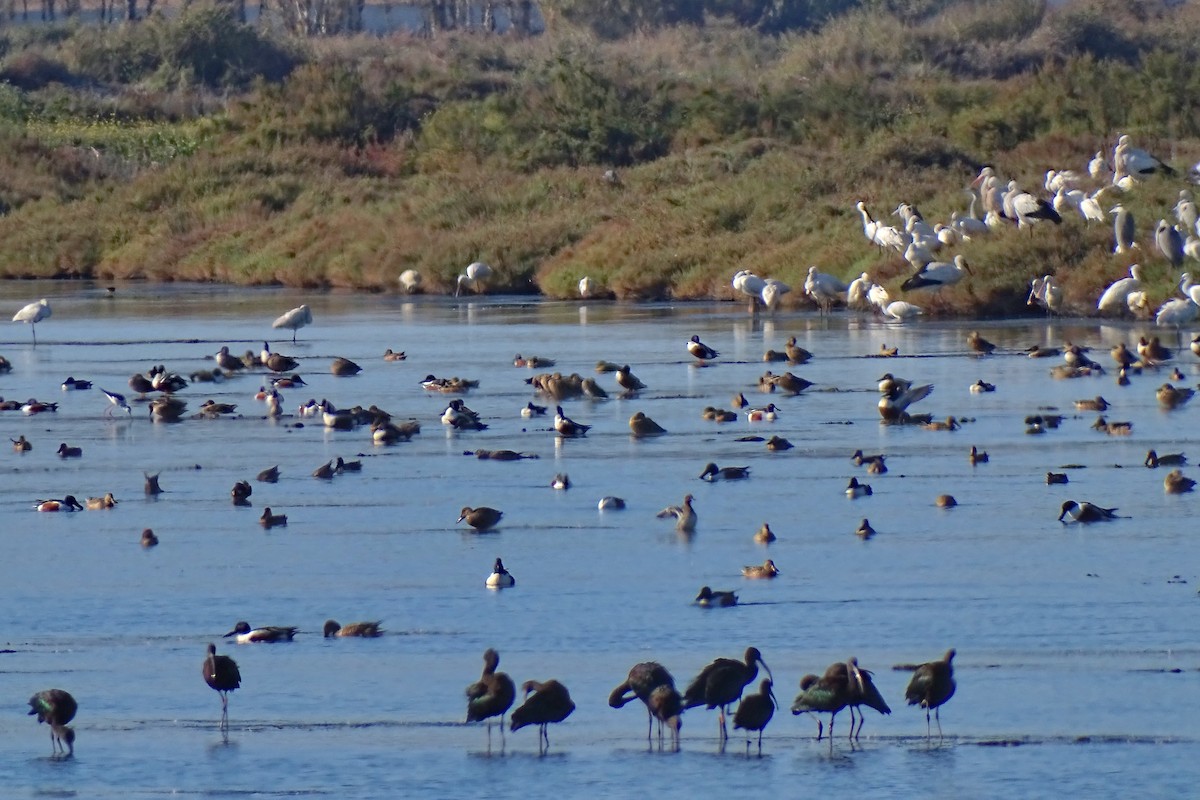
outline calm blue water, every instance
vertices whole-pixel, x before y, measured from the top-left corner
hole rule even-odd
[[[4,315],[43,295],[55,309],[33,348],[25,325],[0,325],[0,353],[14,363],[0,396],[58,400],[57,415],[0,414],[0,437],[27,436],[34,451],[0,456],[0,511],[6,556],[0,563],[0,693],[9,723],[0,726],[0,776],[6,797],[253,796],[595,796],[625,784],[647,795],[731,794],[758,785],[889,797],[1191,795],[1200,775],[1194,709],[1200,704],[1195,495],[1165,496],[1162,470],[1141,467],[1147,448],[1200,457],[1195,407],[1160,412],[1153,393],[1167,376],[1145,374],[1123,389],[1111,378],[1052,381],[1049,360],[967,356],[964,324],[927,322],[900,328],[849,317],[789,314],[753,323],[737,304],[638,306],[299,293],[214,287],[121,285],[113,298],[88,283],[0,285]],[[327,433],[318,421],[266,420],[254,396],[263,374],[185,389],[190,410],[208,398],[239,404],[240,418],[153,425],[139,404],[132,419],[107,419],[101,393],[60,391],[68,374],[122,392],[130,375],[160,362],[182,375],[207,367],[219,346],[258,351],[267,335],[275,350],[297,356],[310,388],[283,391],[289,411],[310,397],[381,407],[424,425],[413,442],[377,449],[366,430]],[[640,703],[614,712],[605,698],[636,661],[661,660],[683,685],[716,656],[739,657],[750,644],[762,650],[783,706],[766,731],[763,759],[749,758],[738,735],[720,752],[713,712],[687,712],[681,753],[648,751]],[[478,676],[489,645],[515,680],[558,678],[570,688],[578,710],[550,732],[550,755],[538,758],[535,729],[509,733],[504,753],[480,725],[465,726],[463,688]],[[597,359],[627,362],[650,388],[635,400],[617,399],[612,375],[596,376],[614,399],[564,403],[571,417],[595,427],[585,439],[560,441],[546,420],[521,419],[532,371],[511,366],[514,353],[557,358],[557,370],[590,375]],[[800,677],[853,655],[870,670],[895,713],[869,716],[860,746],[847,745],[848,714],[838,715],[835,747],[814,741],[815,722],[787,712]],[[1009,352],[1066,339],[1095,346],[1100,362],[1115,341],[1136,341],[1139,328],[1041,320],[976,326]],[[904,706],[905,664],[934,659],[955,646],[958,693],[943,710],[944,742],[927,745],[923,713]],[[937,387],[915,410],[972,419],[953,434],[879,425],[875,381],[885,370]],[[65,687],[80,701],[75,759],[51,760],[48,731],[23,714],[31,693]],[[798,398],[766,397],[755,390],[763,351],[792,335],[816,357],[793,371],[817,384]],[[437,420],[448,399],[418,386],[427,373],[481,381],[465,399],[491,426],[484,432],[451,433]],[[217,730],[221,702],[199,673],[208,641],[239,661],[244,686],[231,697],[228,741]],[[782,408],[776,423],[715,425],[699,414],[738,393]],[[293,644],[236,646],[220,638],[238,620],[302,628]],[[1066,528],[1055,520],[1067,497],[1118,507],[1128,520]],[[1074,412],[1071,400],[1100,394],[1113,403],[1108,419],[1134,421],[1133,436],[1115,439],[1088,429],[1096,415]],[[35,499],[114,492],[115,510],[35,514]],[[389,635],[370,641],[321,639],[324,619],[382,619]],[[690,542],[654,513],[692,492],[700,522]],[[454,523],[462,506],[493,505],[506,513],[497,531],[479,536]],[[292,345],[269,322],[299,302],[310,302],[315,320]],[[276,463],[284,475],[277,485],[255,483],[251,509],[231,506],[229,487]],[[701,584],[740,592],[739,608],[705,611],[690,604]],[[696,479],[706,462],[752,466],[750,481],[710,485]],[[1060,430],[1026,437],[1022,417],[1048,405],[1069,414]],[[326,459],[363,455],[364,471],[323,483],[309,476]],[[653,441],[631,441],[626,421],[641,409],[671,432]],[[538,453],[540,459],[500,464],[461,455],[480,446]],[[712,367],[694,367],[683,346],[693,332],[723,353]],[[888,453],[889,474],[871,477],[848,461],[853,449]],[[495,593],[482,585],[497,555],[517,578],[517,588]],[[781,454],[735,439],[750,433],[786,435],[797,447]],[[743,580],[740,568],[772,557],[783,573],[774,581]],[[290,517],[289,527],[264,532],[256,522],[265,505]],[[365,367],[354,379],[329,375],[332,357],[347,356]],[[852,474],[874,486],[875,495],[851,502],[842,492]],[[1045,471],[1076,463],[1067,486],[1045,486]],[[628,510],[599,514],[595,502],[608,493],[626,498]],[[144,497],[142,472],[162,472],[163,496]],[[764,520],[780,537],[769,549],[751,540]],[[61,461],[54,453],[61,441],[84,448],[81,460]],[[163,544],[147,552],[137,546],[142,528],[153,527]],[[972,468],[965,458],[972,443],[989,452],[992,462]],[[1186,351],[1176,359],[1194,386],[1198,360]],[[880,534],[865,543],[852,534],[865,516]],[[979,378],[998,384],[995,394],[971,395],[966,388]],[[573,488],[559,493],[548,486],[556,472],[569,472]],[[900,359],[871,358],[883,342],[900,346]],[[409,352],[406,363],[383,362],[385,347]],[[954,494],[958,509],[935,508],[939,493]]]

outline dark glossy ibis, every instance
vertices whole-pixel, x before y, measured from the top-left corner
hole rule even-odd
[[[221,730],[226,730],[228,726],[227,704],[229,692],[233,691],[240,687],[240,673],[236,662],[230,657],[216,654],[215,644],[209,643],[207,653],[202,669],[204,679],[208,686],[220,694],[222,702]]]
[[[660,720],[660,739],[662,723],[665,722],[677,732],[678,728],[670,722],[671,717],[677,717],[682,708],[682,703],[675,686],[673,677],[666,668],[656,662],[640,662],[631,668],[626,680],[611,692],[608,700],[610,707],[619,709],[634,699],[641,700],[646,706],[649,717],[647,739],[651,738],[654,718]],[[656,701],[658,708],[658,715],[651,704],[651,698],[658,687],[665,687],[670,691],[659,695]],[[660,715],[670,710],[672,693],[675,698],[674,704],[680,707],[674,714]]]
[[[933,709],[939,726],[939,738],[942,737],[939,708],[954,695],[956,687],[952,663],[956,651],[952,648],[946,652],[941,660],[924,663],[917,667],[906,690],[906,699],[909,705],[918,705],[926,710],[927,722],[927,738],[931,738],[929,709]]]
[[[758,752],[761,756],[762,732],[773,716],[777,703],[772,690],[773,682],[769,679],[764,679],[760,685],[760,691],[743,697],[734,716],[734,728],[758,732]],[[747,740],[747,754],[749,753],[750,739],[748,735]]]
[[[751,646],[746,650],[744,662],[725,658],[717,659],[704,668],[689,685],[683,695],[684,709],[705,705],[708,709],[719,708],[720,737],[722,741],[728,738],[725,717],[730,705],[741,697],[743,689],[757,677],[759,663],[770,676],[770,671],[757,648]]]
[[[796,715],[807,712],[818,714],[823,712],[831,714],[829,730],[832,747],[834,720],[837,713],[851,702],[847,665],[841,661],[829,666],[821,678],[811,674],[803,677],[800,683],[801,692],[795,699],[791,707],[792,713]],[[823,737],[823,724],[818,716],[818,742]]]
[[[858,739],[865,719],[860,706],[865,705],[874,709],[884,715],[889,715],[891,710],[873,682],[871,672],[860,667],[856,657],[851,657],[846,664],[849,688],[849,703],[852,721],[850,739]],[[858,707],[859,719],[857,731],[855,730],[853,714]]]
[[[53,754],[61,753],[67,756],[73,756],[74,730],[67,725],[75,716],[78,706],[71,694],[61,689],[49,689],[37,693],[29,699],[30,715],[36,715],[39,723],[46,723],[50,725],[50,732]]]
[[[480,680],[467,687],[466,694],[468,699],[467,722],[487,720],[489,748],[491,740],[491,718],[499,715],[502,743],[504,735],[504,717],[514,701],[516,693],[515,684],[506,673],[496,671],[499,661],[499,654],[493,649],[489,648],[484,654],[485,665]]]
[[[539,725],[539,752],[544,753],[549,747],[547,728],[548,724],[562,722],[574,711],[575,706],[566,687],[556,680],[552,679],[544,682],[529,680],[522,685],[526,698],[522,705],[513,711],[511,717],[510,728],[513,732],[527,725]]]

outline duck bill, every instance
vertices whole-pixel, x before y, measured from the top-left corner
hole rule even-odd
[[[236,629],[224,634],[222,638],[229,638],[235,636],[237,633]]]

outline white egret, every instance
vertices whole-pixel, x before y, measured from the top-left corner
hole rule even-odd
[[[293,332],[293,344],[296,340],[296,334],[299,329],[307,325],[312,323],[312,317],[310,309],[308,305],[304,304],[288,311],[279,317],[273,322],[272,327],[276,329],[283,328],[291,329]]]
[[[472,291],[477,294],[482,293],[486,282],[491,276],[493,271],[489,265],[480,261],[470,263],[464,272],[458,276],[457,280],[455,296],[459,296],[464,283],[469,283]]]
[[[15,314],[11,321],[18,322],[28,323],[31,327],[33,339],[33,344],[36,345],[36,323],[49,318],[53,314],[47,300],[43,298],[37,302],[26,305]]]

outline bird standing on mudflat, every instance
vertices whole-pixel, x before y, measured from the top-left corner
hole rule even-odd
[[[509,730],[516,731],[528,725],[539,725],[539,753],[545,753],[549,747],[547,728],[549,724],[562,722],[575,710],[575,706],[566,687],[557,680],[552,679],[544,682],[529,680],[523,684],[523,690],[526,698],[522,705],[512,712]]]
[[[39,723],[46,723],[50,725],[50,733],[53,754],[61,753],[68,757],[73,756],[73,744],[75,740],[75,731],[67,725],[75,716],[78,706],[71,694],[61,689],[49,689],[34,694],[29,700],[30,710],[27,715],[36,715]]]
[[[504,740],[504,716],[512,705],[516,695],[515,684],[505,672],[496,672],[499,662],[499,653],[490,647],[484,654],[484,667],[480,680],[467,687],[466,694],[468,701],[466,722],[487,721],[489,749],[491,741],[491,718],[499,716],[502,744]]]
[[[926,710],[927,722],[927,738],[931,738],[929,709],[933,709],[939,726],[939,738],[943,737],[940,725],[940,707],[951,699],[956,689],[952,663],[957,651],[952,648],[945,653],[944,657],[940,660],[925,663],[917,667],[906,690],[906,699],[909,705],[918,705]]]
[[[217,655],[215,645],[210,643],[207,649],[207,654],[202,667],[202,672],[204,679],[208,686],[220,694],[222,703],[222,714],[220,726],[222,731],[227,730],[228,726],[227,704],[228,700],[228,693],[233,691],[240,687],[240,673],[236,662],[230,657],[223,655]]]

